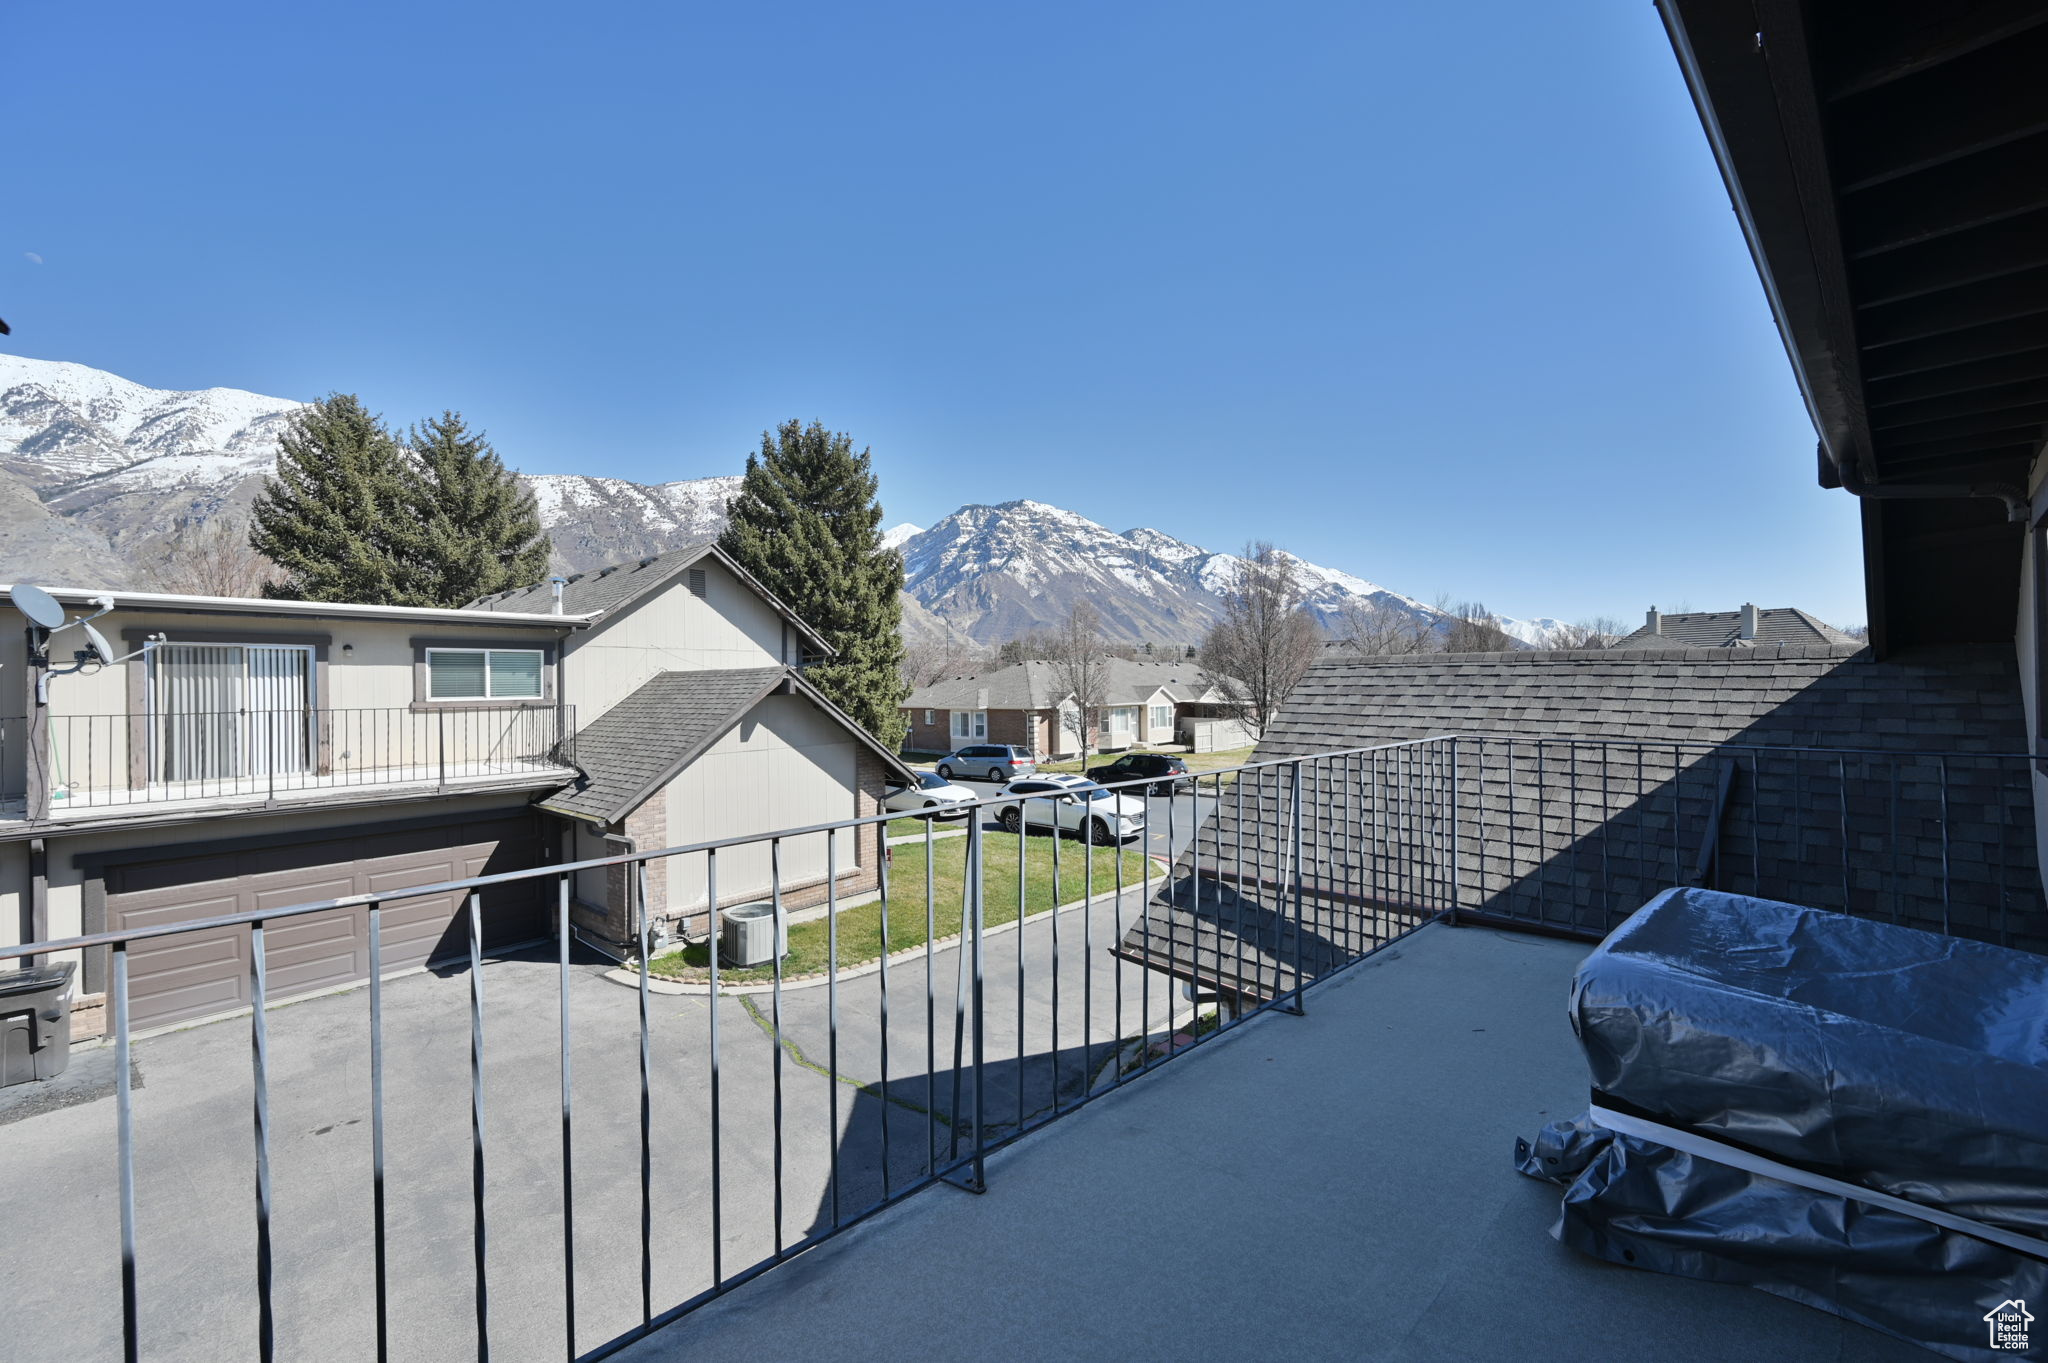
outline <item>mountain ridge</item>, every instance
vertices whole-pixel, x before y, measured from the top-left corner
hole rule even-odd
[[[305,404],[230,388],[162,391],[77,363],[0,354],[0,578],[117,589],[142,586],[146,565],[162,554],[182,526],[238,512],[256,497],[291,413]],[[1030,498],[963,506],[928,528],[904,522],[884,531],[884,546],[902,550],[906,561],[905,636],[952,637],[986,645],[1059,623],[1078,600],[1089,600],[1116,642],[1193,643],[1222,614],[1222,598],[1241,561],[1145,525],[1118,533],[1078,513]],[[659,552],[719,532],[742,479],[736,473],[653,484],[587,474],[519,474],[534,495],[560,571],[582,571]],[[1441,626],[1434,607],[1355,575],[1296,559],[1313,612],[1327,625],[1355,600],[1372,602]],[[1555,621],[1503,621],[1516,637],[1535,644]]]

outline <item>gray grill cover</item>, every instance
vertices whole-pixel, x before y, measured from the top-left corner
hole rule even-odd
[[[2036,1237],[2048,1234],[2048,958],[1792,905],[1692,889],[1667,890],[1625,922],[1582,965],[1572,986],[1571,1019],[1606,1104],[1739,1145],[1792,1164]],[[1521,1172],[1567,1185],[1554,1236],[1582,1253],[1655,1271],[1755,1286],[1913,1341],[1956,1360],[2048,1357],[2048,1312],[2025,1352],[1990,1351],[1980,1316],[2011,1298],[2048,1302],[2048,1262],[1884,1208],[1821,1193],[1599,1128],[1588,1118],[1554,1125],[1516,1150]]]
[[[1914,1201],[2037,1236],[2048,1236],[2048,958],[1816,909],[1695,889],[1666,890],[1624,923],[1583,963],[1575,979],[1570,1012],[1596,1087],[1653,1117]]]

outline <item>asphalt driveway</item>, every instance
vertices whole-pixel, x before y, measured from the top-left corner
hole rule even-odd
[[[717,1243],[728,1275],[918,1179],[972,1111],[972,1085],[952,1069],[961,953],[943,948],[836,988],[786,989],[779,1008],[768,995],[720,999]],[[258,1331],[249,1025],[233,1019],[135,1043],[138,1260],[144,1357],[175,1360],[252,1357]],[[268,1015],[278,1357],[361,1358],[374,1353],[366,992],[358,990],[273,1009]],[[468,971],[396,978],[385,987],[387,1192],[393,1356],[437,1360],[474,1354]],[[484,967],[489,1321],[501,1357],[558,1356],[564,1336],[559,971],[547,952],[495,960]],[[1105,948],[1141,908],[1138,892],[990,935],[985,948],[987,1124],[998,1135],[1116,1076],[1119,1038],[1159,1026],[1177,1001],[1156,975],[1111,960]],[[114,1101],[104,1097],[11,1120],[0,1106],[0,1198],[29,1253],[16,1255],[0,1300],[0,1337],[17,1358],[118,1356],[120,1312]],[[578,1346],[587,1350],[641,1319],[638,992],[609,980],[594,958],[570,969]],[[651,997],[653,1306],[658,1311],[709,1286],[712,1267],[711,999]],[[100,1050],[73,1063],[106,1065]]]

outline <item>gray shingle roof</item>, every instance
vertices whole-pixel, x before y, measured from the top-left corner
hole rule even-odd
[[[1050,709],[1067,695],[1067,689],[1059,684],[1054,663],[1033,659],[984,674],[945,679],[914,691],[902,704],[907,708],[1034,710]],[[1110,658],[1107,667],[1104,703],[1118,706],[1140,704],[1163,687],[1177,701],[1194,701],[1211,691],[1194,661],[1162,661]]]
[[[719,549],[715,538],[705,538],[676,546],[661,554],[569,576],[563,586],[563,613],[570,615],[586,615],[602,612],[616,613],[664,585],[709,555],[749,586],[804,634],[817,652],[832,652],[830,646],[813,627]],[[552,610],[551,581],[544,582],[483,597],[464,608],[469,610],[516,613],[546,613]]]
[[[563,588],[563,612],[579,615],[614,609],[656,588],[702,558],[715,544],[715,539],[707,538],[671,548],[662,554],[569,576]],[[546,613],[552,609],[552,591],[548,580],[499,593],[472,602],[468,609],[509,612]]]
[[[609,822],[622,818],[739,720],[790,673],[785,667],[659,673],[574,736],[574,761],[585,778],[539,803],[547,810]]]
[[[1255,753],[1263,761],[1454,734],[1504,736],[1458,745],[1456,837],[1451,839],[1449,751],[1442,745],[1304,766],[1305,933],[1297,944],[1284,861],[1294,822],[1286,767],[1243,774],[1198,833],[1199,878],[1184,854],[1172,883],[1117,948],[1127,958],[1227,986],[1243,970],[1247,991],[1269,996],[1290,987],[1297,945],[1309,975],[1447,905],[1449,847],[1455,846],[1461,908],[1597,934],[1664,887],[1689,881],[1710,845],[1722,886],[2048,950],[2048,911],[2041,906],[2027,760],[1973,755],[2025,753],[2031,744],[2010,648],[1935,650],[1877,661],[1856,647],[1806,646],[1328,658],[1310,670]],[[1628,747],[1568,746],[1568,740],[1619,740]]]
[[[1647,625],[1615,642],[1613,648],[1660,649],[1695,647],[1744,647],[1779,644],[1822,644],[1856,646],[1856,640],[1798,608],[1760,608],[1755,641],[1741,639],[1741,611],[1661,614],[1658,630],[1653,633]]]
[[[538,803],[546,810],[609,823],[624,818],[784,683],[834,720],[906,780],[916,779],[903,762],[823,695],[794,668],[765,668],[661,672],[573,736],[573,760],[584,778]]]

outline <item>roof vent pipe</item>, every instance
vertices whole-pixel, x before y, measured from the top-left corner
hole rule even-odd
[[[1645,627],[1652,634],[1661,635],[1661,615],[1656,606],[1651,606],[1646,613]]]
[[[567,578],[558,575],[549,578],[552,596],[552,604],[551,613],[555,615],[563,615],[563,593]]]
[[[1739,637],[1745,640],[1753,641],[1757,638],[1760,621],[1760,612],[1754,604],[1746,603],[1741,607]]]

